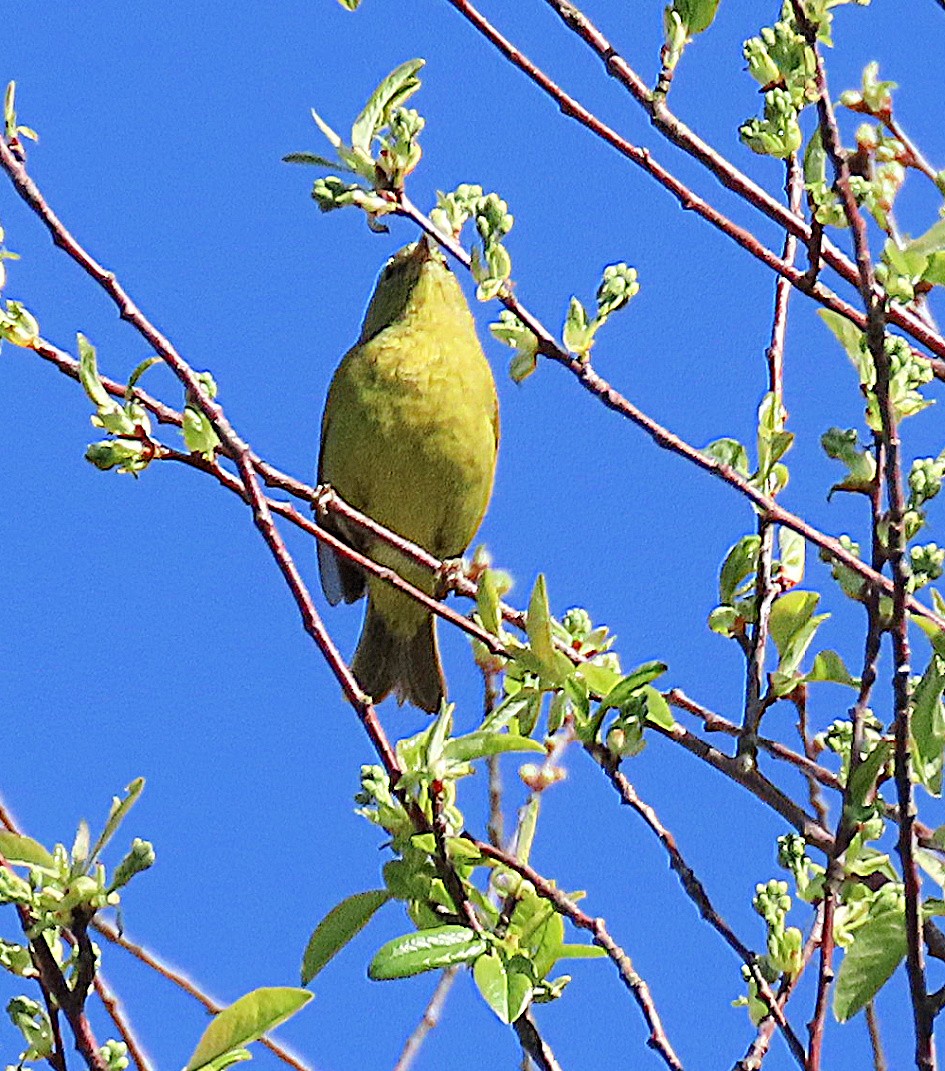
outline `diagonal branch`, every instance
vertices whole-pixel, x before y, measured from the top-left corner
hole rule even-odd
[[[785,263],[747,231],[739,227],[707,203],[654,159],[648,149],[634,145],[611,128],[566,92],[487,20],[469,0],[446,0],[513,64],[554,100],[564,115],[574,119],[633,163],[641,167],[678,200],[683,208],[695,212],[771,269],[785,276],[795,287],[865,329],[865,316],[810,276]],[[811,227],[755,185],[707,146],[665,109],[656,108],[662,121],[658,126],[674,140],[712,170],[720,180],[769,216],[809,247],[812,239]],[[903,310],[895,310],[890,317],[919,342],[941,358],[945,358],[945,340],[919,318]],[[822,256],[850,282],[856,282],[856,268],[825,240]],[[608,43],[601,46],[608,69],[615,67],[617,54]],[[931,362],[936,376],[945,380],[945,359]],[[650,94],[639,82],[648,100]]]
[[[599,58],[608,74],[615,78],[647,113],[654,127],[671,142],[699,162],[727,188],[761,212],[809,249],[819,233],[800,216],[799,205],[783,205],[702,139],[671,111],[664,95],[650,92],[640,76],[591,20],[568,0],[544,0],[564,22]],[[940,356],[945,358],[945,340],[913,310],[897,307],[890,311],[890,319],[919,342]],[[832,243],[824,241],[821,251],[824,260],[847,282],[855,286],[859,283],[857,267]],[[934,179],[934,171],[918,154],[915,164]],[[945,379],[945,362],[937,361],[933,364],[937,378]]]
[[[673,835],[662,823],[653,809],[640,798],[633,786],[619,768],[621,760],[603,745],[591,744],[584,748],[603,770],[620,797],[622,803],[630,807],[637,813],[656,836],[669,856],[670,866],[679,878],[685,892],[697,907],[701,916],[717,932],[748,968],[757,987],[760,998],[767,1004],[770,1013],[781,1029],[793,1056],[802,1067],[804,1063],[804,1047],[784,1016],[781,1004],[761,972],[757,954],[744,944],[713,906],[706,889],[680,851]]]
[[[499,848],[465,834],[466,839],[477,848],[482,856],[492,860],[513,871],[530,882],[539,896],[553,904],[560,914],[568,918],[577,927],[591,934],[594,943],[603,949],[615,965],[622,980],[637,1002],[650,1030],[648,1045],[660,1054],[667,1066],[675,1071],[682,1071],[682,1065],[667,1036],[647,985],[634,968],[630,957],[614,940],[608,930],[604,919],[589,916],[552,882],[542,876],[529,865],[520,861],[513,855]]]
[[[671,432],[637,407],[595,371],[587,361],[582,361],[562,348],[548,330],[518,299],[507,286],[499,295],[501,302],[536,336],[540,353],[569,370],[583,387],[605,406],[633,423],[646,433],[656,445],[680,456],[729,485],[751,501],[763,516],[794,531],[835,561],[845,566],[868,583],[891,595],[895,592],[893,582],[848,551],[835,539],[826,535],[764,494],[748,479],[731,467],[704,453]],[[466,268],[470,268],[470,256],[457,241],[439,231],[428,218],[413,205],[405,195],[400,195],[398,211],[418,225]],[[910,611],[932,622],[940,630],[945,631],[945,621],[913,596],[907,596],[907,605]]]

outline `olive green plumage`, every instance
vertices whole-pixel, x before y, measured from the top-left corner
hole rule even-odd
[[[396,253],[383,270],[366,313],[359,340],[344,356],[332,380],[324,412],[318,475],[354,507],[442,560],[462,555],[479,526],[491,495],[499,433],[495,384],[462,290],[438,251],[423,240]],[[330,602],[353,602],[367,592],[368,604],[352,670],[363,690],[378,702],[391,692],[427,711],[437,711],[445,690],[433,616],[415,601],[342,559],[319,542],[319,562],[323,588]],[[434,590],[431,574],[386,545],[334,519],[327,525],[349,544],[430,594]]]

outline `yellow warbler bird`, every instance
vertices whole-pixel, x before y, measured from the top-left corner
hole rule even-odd
[[[399,251],[385,266],[368,307],[357,343],[345,354],[333,377],[323,415],[318,480],[330,484],[351,505],[440,559],[458,557],[466,550],[481,522],[491,494],[499,434],[496,387],[463,292],[438,249],[424,239]],[[322,585],[330,603],[353,602],[367,592],[367,610],[351,669],[363,690],[378,702],[391,693],[429,712],[436,712],[446,691],[433,616],[414,600],[341,558],[320,542],[318,548]],[[325,526],[373,560],[394,570],[423,591],[433,593],[432,574],[384,543],[332,517]]]

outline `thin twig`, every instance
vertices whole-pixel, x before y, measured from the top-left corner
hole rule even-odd
[[[838,895],[839,878],[831,872],[831,868],[842,876],[842,868],[835,858],[828,869],[822,908],[822,921],[817,989],[814,1012],[809,1023],[809,1044],[804,1071],[820,1071],[823,1040],[828,1004],[829,990],[834,977],[833,958],[835,944],[834,924]]]
[[[874,1000],[870,1000],[865,1006],[865,1014],[873,1059],[873,1071],[888,1071],[888,1066],[883,1049],[881,1034]]]
[[[803,750],[803,757],[810,763],[819,768],[819,764],[816,762],[817,752],[809,733],[807,708],[808,688],[806,683],[795,688],[791,696],[791,700],[797,712],[796,726]],[[803,772],[808,788],[808,795],[811,806],[819,821],[826,827],[829,820],[829,809],[820,787],[819,779],[806,767]],[[839,787],[839,780],[836,784],[830,787]]]
[[[106,1010],[127,1047],[128,1053],[138,1071],[152,1071],[152,1067],[136,1035],[128,1017],[122,1008],[120,999],[102,974],[98,972],[95,977],[94,986]]]
[[[110,924],[103,920],[95,919],[91,926],[108,941],[119,946],[159,975],[186,993],[200,1004],[211,1015],[218,1014],[227,1006],[213,998],[193,983],[185,974],[171,967],[152,952],[140,944],[132,941]],[[301,1059],[279,1043],[268,1037],[261,1037],[259,1042],[294,1071],[313,1071]]]
[[[589,916],[552,882],[545,878],[527,864],[520,861],[513,855],[467,834],[466,839],[478,849],[481,855],[497,862],[523,877],[532,884],[537,894],[551,903],[577,927],[590,933],[595,944],[602,948],[616,967],[621,979],[636,1001],[650,1030],[647,1044],[659,1054],[667,1066],[675,1071],[681,1071],[682,1065],[667,1036],[647,984],[636,971],[629,956],[614,940],[608,930],[604,919]]]
[[[869,584],[877,585],[886,594],[894,594],[894,584],[889,578],[876,573],[869,565],[845,549],[838,540],[824,534],[762,492],[733,468],[690,445],[643,412],[593,370],[589,362],[581,360],[561,348],[553,336],[507,287],[499,295],[502,304],[516,315],[535,336],[541,353],[566,368],[578,379],[579,383],[605,406],[633,423],[646,433],[656,445],[680,456],[721,480],[750,500],[770,521],[787,527],[824,552],[831,559],[845,566]],[[403,195],[399,201],[399,212],[416,223],[468,270],[471,262],[469,255],[452,237],[437,230],[433,223]],[[910,611],[934,623],[939,630],[945,631],[945,620],[910,595],[906,601]]]
[[[513,1024],[513,1028],[518,1038],[524,1054],[530,1057],[536,1067],[541,1071],[563,1071],[553,1051],[539,1032],[529,1010],[525,1011]]]
[[[669,109],[665,96],[649,91],[644,81],[592,21],[569,0],[545,0],[564,22],[600,59],[608,73],[616,79],[648,114],[654,126],[674,144],[702,164],[726,187],[765,215],[816,253],[804,285],[797,286],[808,293],[817,276],[816,266],[821,256],[845,281],[854,285],[858,283],[858,268],[833,244],[824,240],[822,230],[809,226],[794,206],[785,206],[699,137]],[[519,53],[522,62],[510,55],[509,59],[558,103],[564,113],[576,119],[595,135],[609,142],[602,124],[591,113],[577,114],[566,106],[570,99],[547,75]],[[912,310],[895,307],[890,312],[890,319],[919,342],[941,357],[945,357],[945,339]],[[447,0],[465,16],[488,40],[505,53],[505,46],[514,48],[466,0]],[[938,378],[945,379],[945,361],[933,361],[933,371]],[[651,172],[663,184],[658,174]]]
[[[704,886],[680,851],[673,835],[663,824],[653,809],[640,798],[633,786],[619,769],[620,759],[602,745],[586,744],[585,749],[604,771],[623,803],[634,810],[656,836],[667,853],[672,870],[676,873],[685,892],[697,907],[701,916],[735,952],[749,970],[758,990],[759,998],[765,1002],[784,1034],[787,1044],[798,1063],[803,1067],[804,1047],[785,1018],[778,1000],[758,967],[758,955],[742,942],[714,907]]]
[[[446,1000],[459,973],[459,966],[444,969],[420,1020],[407,1040],[392,1071],[407,1071],[412,1065],[427,1036],[439,1023]]]

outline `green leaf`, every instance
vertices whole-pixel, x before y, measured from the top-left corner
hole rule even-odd
[[[421,87],[417,73],[424,65],[424,59],[416,59],[403,63],[390,73],[377,87],[353,125],[351,132],[351,147],[363,151],[368,157],[372,157],[372,142],[378,131],[385,125],[392,109],[402,104]]]
[[[514,1022],[524,1011],[531,997],[533,988],[531,963],[521,955],[512,956],[506,964],[500,955],[494,951],[478,957],[473,969],[474,981],[487,1004],[504,1023]]]
[[[733,605],[738,590],[745,579],[754,574],[757,568],[758,553],[760,545],[760,537],[756,535],[746,535],[730,548],[722,565],[719,578],[719,602],[724,605]]]
[[[310,165],[331,168],[337,168],[339,162],[330,160],[317,154],[303,151],[290,153],[283,156],[282,161],[288,163]]]
[[[788,528],[781,525],[778,529],[778,537],[780,556],[780,567],[779,580],[791,585],[795,585],[803,579],[805,567],[806,551],[806,542],[802,536]]]
[[[551,971],[560,957],[563,946],[564,930],[564,923],[562,918],[557,912],[553,912],[535,933],[535,939],[532,945],[533,953],[533,966],[537,980],[544,979]]]
[[[22,865],[35,866],[50,872],[55,872],[55,863],[53,857],[42,844],[25,835],[15,833],[5,830],[0,830],[0,853],[9,863]]]
[[[602,948],[595,945],[573,944],[562,944],[559,952],[558,959],[593,959],[606,958],[607,952]]]
[[[863,332],[847,319],[839,314],[827,309],[819,309],[818,313],[844,349],[857,371],[862,384],[871,385],[873,375],[871,358],[864,351],[861,343],[864,337]]]
[[[151,368],[158,364],[162,364],[162,359],[156,356],[152,356],[139,363],[128,378],[125,396],[129,401],[133,395],[133,389],[138,383],[143,375]]]
[[[493,570],[485,568],[479,578],[476,596],[477,608],[484,628],[494,635],[499,635],[501,628],[501,611],[500,600],[495,581],[495,574]]]
[[[794,590],[785,594],[773,604],[769,621],[770,633],[782,658],[784,657],[787,647],[811,620],[821,597],[815,592]]]
[[[833,1005],[835,1017],[841,1022],[846,1022],[866,1005],[879,991],[892,975],[906,954],[906,937],[903,909],[899,907],[889,907],[878,913],[855,931],[852,943],[847,950],[837,975]]]
[[[812,668],[806,679],[812,682],[833,682],[856,688],[859,683],[850,673],[839,654],[831,648],[818,653],[815,657]]]
[[[905,249],[910,252],[916,252],[928,256],[945,250],[945,219],[941,219],[930,227],[924,234],[906,243]]]
[[[374,956],[368,968],[368,976],[374,980],[390,980],[408,977],[428,971],[469,962],[482,955],[486,948],[486,942],[483,937],[466,927],[455,925],[447,925],[422,930],[395,938],[384,945]]]
[[[116,404],[104,389],[99,376],[95,348],[82,333],[78,333],[77,338],[77,345],[79,353],[79,375],[80,381],[89,398],[97,407],[106,409]]]
[[[943,769],[943,750],[945,746],[945,714],[942,703],[942,695],[945,688],[945,661],[934,652],[926,670],[914,691],[912,716],[910,722],[916,773],[923,786],[934,796],[941,796]]]
[[[529,737],[488,731],[477,731],[448,741],[443,750],[443,758],[450,762],[458,763],[469,762],[491,755],[509,752],[522,752],[545,753],[544,745]]]
[[[883,740],[878,743],[864,760],[857,765],[849,781],[848,794],[849,804],[855,808],[862,806],[866,801],[868,793],[873,789],[881,771],[886,764],[892,752],[892,742],[888,740]]]
[[[473,968],[473,977],[480,994],[501,1021],[508,1023],[508,988],[506,972],[501,958],[495,950],[478,957]]]
[[[559,675],[553,640],[552,624],[544,575],[539,573],[531,595],[526,617],[526,629],[529,640],[531,652],[538,661],[542,676],[546,676],[552,681],[557,682]]]
[[[218,1014],[207,1028],[186,1066],[185,1071],[203,1071],[214,1066],[214,1062],[258,1039],[296,1013],[312,999],[312,994],[302,989],[286,987],[259,988],[241,998]]]
[[[610,666],[597,664],[591,660],[577,665],[574,676],[583,680],[588,688],[598,695],[605,696],[622,678],[622,673]]]
[[[647,684],[643,690],[646,701],[646,720],[668,730],[672,730],[676,723],[669,705],[664,697],[657,689]]]
[[[339,151],[343,148],[343,143],[341,138],[320,116],[312,107],[311,114],[316,124],[324,135],[336,150]]]
[[[381,889],[362,892],[348,897],[329,911],[310,936],[302,961],[301,980],[303,985],[308,985],[333,957],[363,929],[374,915],[391,897],[389,891]]]
[[[130,810],[138,800],[145,786],[145,779],[140,777],[132,781],[125,789],[126,795],[124,799],[117,797],[113,798],[108,820],[89,857],[89,864],[94,863],[101,852],[111,839]]]
[[[502,702],[483,723],[483,730],[495,730],[506,727],[514,720],[518,722],[522,735],[531,730],[525,726],[534,726],[542,700],[542,692],[534,688],[526,687],[507,697]]]
[[[657,661],[652,661],[639,666],[621,679],[607,694],[602,701],[600,708],[601,713],[612,708],[619,708],[626,704],[636,692],[666,672],[668,668],[667,664]]]
[[[690,34],[694,36],[703,32],[710,27],[715,18],[720,0],[674,0],[673,6],[678,11]]]
[[[730,467],[740,474],[745,476],[749,474],[750,469],[747,451],[741,443],[731,438],[722,438],[712,442],[700,451],[705,455],[716,460],[722,464]]]

